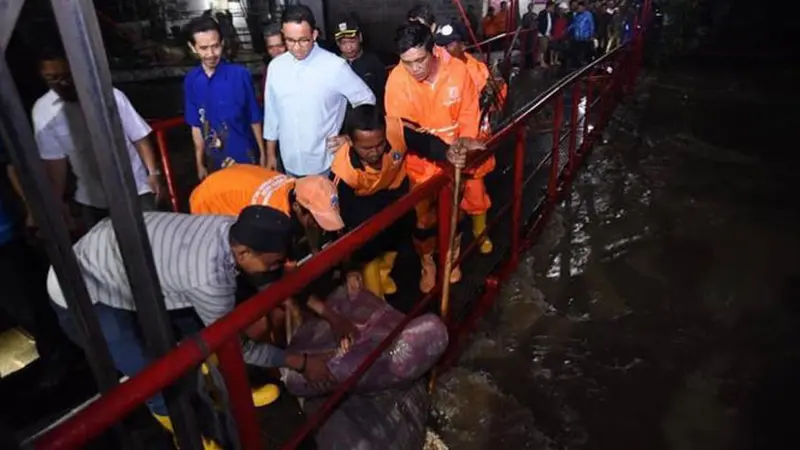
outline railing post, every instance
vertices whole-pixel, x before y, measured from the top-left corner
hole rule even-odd
[[[438,239],[438,259],[437,264],[438,286],[443,287],[445,282],[449,282],[449,276],[446,276],[445,271],[446,262],[450,248],[450,223],[454,208],[458,208],[458,205],[453,205],[453,190],[454,188],[453,177],[451,177],[449,182],[442,187],[438,195],[437,205]],[[445,324],[449,327],[451,326],[450,317],[441,317]],[[447,170],[452,173],[453,168],[448,166]],[[455,268],[455,260],[453,265]]]
[[[4,55],[0,55],[0,137],[22,184],[27,204],[44,238],[43,242],[67,303],[69,313],[76,325],[81,346],[100,392],[105,393],[118,385],[118,377],[89,295],[78,263],[72,248],[72,241],[61,213],[60,199],[56,198],[41,161],[31,128]]]
[[[571,175],[574,173],[576,162],[576,156],[577,138],[579,130],[578,125],[579,110],[580,97],[581,99],[580,86],[581,80],[576,78],[571,87],[571,97],[570,126],[569,145],[568,152],[567,173]]]
[[[552,133],[552,146],[551,171],[548,186],[548,199],[552,202],[556,200],[557,196],[558,184],[560,175],[559,170],[560,135],[563,116],[563,90],[553,98],[554,105],[554,117]]]
[[[522,216],[524,172],[527,129],[526,125],[520,125],[517,129],[516,141],[514,150],[511,219],[511,248],[509,266],[512,271],[517,268],[519,264],[520,254],[522,250],[521,240]]]
[[[159,130],[155,132],[156,140],[160,155],[163,169],[163,174],[168,190],[173,212],[179,212],[179,206],[172,176],[171,165],[169,158],[168,149],[164,130]]]
[[[65,48],[83,113],[85,117],[91,139],[91,148],[107,198],[112,199],[109,203],[112,222],[135,304],[137,314],[147,347],[156,356],[164,355],[174,347],[175,342],[171,323],[165,307],[150,245],[136,191],[129,157],[114,95],[110,72],[95,9],[91,0],[52,0],[55,17]],[[183,450],[201,449],[202,445],[196,418],[187,396],[175,385],[164,391],[168,412],[180,446]]]
[[[232,339],[225,342],[216,352],[229,396],[231,412],[236,422],[239,440],[243,450],[260,450],[264,448],[261,438],[259,424],[256,417],[256,411],[253,401],[240,344],[237,340]]]
[[[592,72],[599,72],[592,69],[586,79],[586,85],[585,89],[586,93],[586,107],[584,113],[583,126],[583,136],[581,148],[587,148],[591,145],[590,138],[590,118],[592,117],[591,113],[594,108],[594,85]],[[595,119],[596,123],[597,119]],[[578,156],[582,156],[582,154]]]

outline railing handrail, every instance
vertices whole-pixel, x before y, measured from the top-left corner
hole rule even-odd
[[[238,339],[244,330],[288,298],[300,291],[311,281],[322,275],[386,227],[411,210],[417,202],[434,196],[440,188],[450,181],[451,171],[444,171],[389,206],[332,244],[305,264],[236,307],[233,311],[201,331],[195,339],[185,339],[173,350],[153,362],[141,372],[94,402],[85,409],[41,437],[36,443],[50,448],[62,448],[61,443],[82,443],[87,430],[105,430],[158,392],[175,382],[188,371],[202,363],[207,358],[196,341],[200,339],[211,354],[229,339]],[[621,50],[621,46],[616,48],[608,55],[565,77],[531,102],[529,106],[489,140],[487,154],[496,152],[498,144],[510,130],[522,125],[521,121],[530,116],[567,86]],[[348,379],[340,388],[349,386],[356,381]],[[382,342],[376,350],[382,350],[387,344]],[[344,391],[334,396],[338,401]],[[474,160],[471,165],[479,163]]]

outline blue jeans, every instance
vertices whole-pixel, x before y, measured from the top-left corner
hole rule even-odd
[[[146,350],[139,328],[135,312],[111,307],[98,302],[94,307],[95,313],[109,349],[113,361],[117,369],[126,376],[133,377],[145,368],[154,359]],[[170,311],[171,320],[177,332],[185,336],[195,333],[202,327],[193,316],[194,310],[182,310],[177,312]],[[68,310],[58,305],[53,305],[58,317],[61,327],[70,339],[80,346],[82,341],[75,323]],[[152,413],[160,415],[168,415],[165,401],[162,395],[158,394],[147,401],[147,405]]]

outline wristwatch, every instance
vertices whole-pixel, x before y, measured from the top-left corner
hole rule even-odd
[[[162,174],[162,173],[159,168],[154,170],[150,170],[149,172],[149,176],[161,176]]]

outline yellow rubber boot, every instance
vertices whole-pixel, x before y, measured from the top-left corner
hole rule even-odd
[[[473,236],[477,237],[486,230],[487,220],[487,214],[483,212],[483,214],[472,216]],[[480,244],[479,248],[480,254],[490,254],[493,250],[493,245],[491,241],[487,235]]]
[[[383,254],[380,270],[381,280],[383,293],[386,295],[390,295],[397,292],[397,287],[390,275],[395,263],[398,253],[393,251],[391,252],[387,252]]]
[[[156,413],[152,413],[152,414],[159,424],[169,432],[174,435],[174,431],[173,426],[169,417],[169,416],[154,414]]]
[[[383,287],[381,281],[381,264],[384,258],[378,257],[366,264],[362,270],[362,275],[365,288],[377,296],[383,299],[384,298]]]
[[[280,395],[280,388],[276,385],[270,383],[259,388],[252,389],[252,393],[254,405],[258,408],[266,406],[277,400]]]
[[[179,448],[177,442],[176,438],[174,436],[174,430],[172,425],[171,420],[168,416],[160,415],[153,413],[154,418],[158,421],[161,426],[166,429],[169,433],[173,435],[174,444],[175,448]],[[203,448],[205,450],[223,450],[221,446],[214,441],[201,436]]]
[[[454,284],[460,281],[462,277],[462,272],[459,265],[454,265],[460,256],[460,248],[462,239],[462,235],[458,234],[455,238],[453,245],[453,262],[454,266],[451,272],[450,280],[450,284]]]
[[[432,291],[436,284],[436,264],[432,253],[431,253],[421,255],[421,266],[422,266],[420,282],[420,289],[422,293],[426,294]]]

